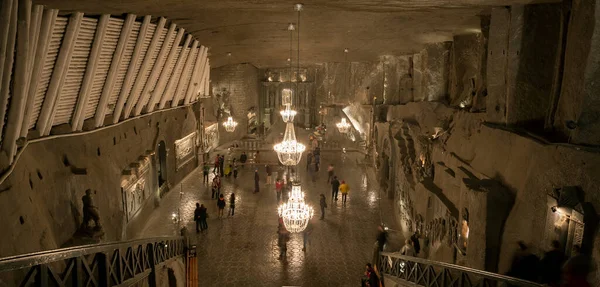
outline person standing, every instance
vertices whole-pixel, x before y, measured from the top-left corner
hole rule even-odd
[[[235,208],[235,195],[233,192],[230,197],[230,206],[228,215],[233,216],[234,216]]]
[[[247,156],[245,152],[241,152],[243,153],[240,156],[240,163],[242,164],[242,168],[244,166],[247,160]]]
[[[218,184],[219,186],[218,180],[218,176],[216,173],[215,175],[212,182],[212,193],[211,198],[215,198],[215,195],[218,199],[218,188],[219,190]]]
[[[344,182],[346,181],[341,181],[341,183],[339,187],[339,190],[342,194],[342,200],[343,204],[345,204],[347,200],[347,195],[349,191],[349,185]]]
[[[234,179],[237,179],[238,171],[238,164],[235,158],[234,157],[233,164],[233,173]]]
[[[312,233],[313,230],[312,223],[309,221],[306,227],[303,232],[303,247],[302,251],[305,252],[306,252],[306,248],[308,243],[309,243],[309,237]]]
[[[320,198],[321,216],[320,220],[324,220],[325,216],[325,208],[327,208],[326,198],[325,198],[324,194],[320,194]]]
[[[331,183],[330,182],[334,176],[334,168],[333,164],[330,164],[328,167],[328,174],[327,183]]]
[[[414,248],[410,239],[406,239],[408,240],[405,240],[405,244],[400,251],[402,255],[415,257],[416,255]]]
[[[271,184],[272,170],[270,166],[270,165],[267,164],[265,167],[266,167],[266,185],[270,185]]]
[[[207,229],[208,227],[207,222],[206,220],[208,216],[207,212],[207,208],[202,204],[201,206],[200,204],[199,212],[200,230],[203,231]]]
[[[280,222],[278,229],[278,245],[280,249],[280,253],[279,260],[284,260],[287,256],[287,243],[289,240],[289,233],[281,223]]]
[[[277,200],[278,202],[282,199],[281,198],[283,187],[283,181],[282,179],[278,179],[276,182],[275,186],[276,188]]]
[[[196,208],[194,212],[194,220],[196,224],[196,232],[199,233],[200,231],[201,226],[200,215],[200,204],[198,203],[196,203]]]
[[[546,284],[550,286],[555,287],[560,286],[561,274],[561,269],[565,260],[565,256],[558,241],[554,240],[551,244],[551,250],[545,253],[540,263],[541,278],[540,283]]]
[[[332,193],[332,197],[331,199],[333,203],[333,200],[337,201],[338,199],[338,193],[340,185],[340,183],[337,177],[338,176],[333,176],[333,178],[331,181]]]
[[[530,281],[534,281],[538,279],[537,273],[538,269],[539,259],[535,254],[531,253],[527,245],[522,241],[518,241],[517,244],[518,248],[513,257],[511,267],[507,275],[521,279]]]
[[[224,155],[221,155],[219,159],[219,167],[220,175],[223,176],[224,174],[224,159],[225,161]]]
[[[209,179],[209,175],[210,167],[208,163],[206,161],[203,166],[203,183],[208,183]]]
[[[216,159],[215,157],[213,172],[214,173],[218,171],[220,166],[220,156],[221,155],[217,154]]]
[[[419,254],[420,250],[419,234],[416,230],[415,232],[411,237],[412,244],[414,248],[415,254],[415,256]]]
[[[259,191],[259,178],[258,169],[255,169],[254,182],[255,180],[255,188],[254,193],[258,193]]]
[[[310,151],[307,155],[307,166],[306,170],[308,171],[309,170],[312,163],[313,157],[312,151],[311,153]]]
[[[224,210],[226,203],[223,194],[220,194],[218,199],[217,204],[219,210],[218,211],[218,217],[221,218],[223,217]]]

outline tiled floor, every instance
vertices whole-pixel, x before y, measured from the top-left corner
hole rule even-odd
[[[253,195],[253,168],[240,169],[240,177],[223,180],[223,190],[227,200],[232,192],[236,193],[237,200],[235,216],[218,219],[216,201],[211,199],[209,185],[203,184],[201,171],[196,171],[162,200],[161,205],[148,221],[143,233],[144,237],[175,234],[178,227],[172,221],[172,214],[180,213],[197,246],[199,265],[200,286],[359,286],[365,264],[371,260],[378,224],[382,221],[381,214],[391,215],[391,204],[385,199],[379,200],[379,193],[372,168],[358,163],[364,156],[358,153],[348,153],[343,160],[341,152],[324,152],[321,159],[322,167],[314,183],[305,171],[306,163],[299,164],[303,187],[307,200],[315,209],[315,217],[312,222],[314,229],[306,252],[302,251],[302,234],[293,234],[289,243],[287,260],[278,261],[277,234],[278,221],[276,196],[273,185],[265,186],[265,168],[261,166],[261,192]],[[334,163],[336,174],[350,185],[351,189],[345,207],[340,201],[331,203],[330,185],[326,183],[327,176],[326,168],[329,163]],[[196,201],[204,204],[209,208],[208,230],[197,235],[192,219]],[[328,206],[324,222],[319,219],[318,195],[322,193],[328,197]],[[262,157],[274,157],[273,153]]]

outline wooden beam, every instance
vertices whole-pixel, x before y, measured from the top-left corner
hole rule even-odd
[[[80,12],[76,12],[71,15],[65,32],[57,59],[55,63],[52,75],[40,114],[36,125],[36,129],[39,133],[40,136],[49,134],[52,123],[53,114],[59,99],[59,93],[66,78],[66,73],[68,69],[74,48],[77,36],[81,23],[84,14]]]
[[[202,94],[204,94],[205,87],[204,87],[208,72],[207,69],[209,64],[208,53],[208,48],[206,48],[206,52],[205,55],[201,69],[199,72],[198,77],[200,80],[198,87],[196,87],[196,92],[195,92],[197,95]]]
[[[124,22],[116,48],[111,61],[111,65],[108,72],[95,113],[95,127],[99,127],[103,125],[104,120],[106,116],[106,112],[109,99],[112,92],[125,49],[135,21],[136,15],[132,14],[128,14]]]
[[[207,60],[207,66],[205,67],[206,71],[205,82],[205,87],[204,96],[209,96],[210,94],[210,70],[211,72],[210,66],[210,62],[208,58]]]
[[[4,139],[2,143],[2,150],[8,157],[9,164],[12,164],[16,150],[16,142],[20,134],[21,125],[23,120],[25,104],[27,99],[27,91],[30,68],[30,36],[29,36],[31,21],[32,4],[31,0],[18,0],[17,26],[16,57],[14,81],[10,106]]]
[[[204,46],[201,46],[195,62],[192,74],[185,93],[184,104],[188,104],[195,91],[197,94],[197,89],[202,79],[199,75],[203,72],[199,71],[204,68],[203,67],[206,49]]]
[[[169,77],[169,80],[161,99],[161,101],[159,105],[159,109],[163,109],[165,107],[167,99],[169,94],[172,93],[173,86],[176,85],[177,81],[179,80],[179,76],[176,75],[176,73],[179,68],[185,60],[183,57],[183,55],[186,49],[191,41],[192,37],[190,34],[188,34],[185,41],[180,54],[174,67],[171,77]]]
[[[151,85],[151,83],[155,83],[160,74],[164,70],[166,66],[165,61],[166,52],[172,37],[175,36],[174,32],[177,24],[172,23],[165,37],[165,39],[157,57],[157,61],[154,65],[147,82],[142,91],[141,95],[140,104],[136,105],[135,116],[140,115],[144,106],[144,101],[148,100],[148,105],[152,104],[148,98],[150,97],[150,93],[149,89]],[[176,43],[174,41],[173,45],[175,48]],[[160,68],[162,65],[162,69]]]
[[[177,49],[182,38],[186,30],[182,28],[179,30],[175,40],[167,58],[165,62],[165,67],[161,73],[159,79],[155,88],[153,92],[152,91],[152,96],[147,106],[146,110],[148,113],[153,111],[160,98],[162,103],[162,98],[166,82],[169,78],[170,74],[166,72],[168,68],[173,61],[176,61],[175,57],[177,54]],[[172,73],[175,71],[171,71],[171,75]]]
[[[195,58],[191,56],[196,49],[198,44],[198,40],[194,40],[191,48],[189,54],[188,52],[187,58],[180,77],[178,82],[174,91],[173,99],[171,103],[171,107],[177,107],[182,94],[185,94],[185,91],[181,92],[181,91],[186,85],[185,81],[190,70],[193,69],[192,63],[195,62]]]
[[[131,87],[133,83],[134,79],[135,67],[140,57],[141,51],[148,27],[150,23],[151,16],[146,15],[143,20],[137,40],[133,53],[121,90],[113,115],[113,124],[115,124],[120,120],[121,114],[128,96],[131,94]]]
[[[49,9],[44,11],[42,16],[37,24],[37,27],[34,32],[37,36],[33,37],[34,41],[30,46],[35,47],[31,53],[33,61],[31,61],[31,76],[29,80],[29,86],[27,100],[22,124],[20,134],[21,137],[27,137],[36,93],[40,77],[42,73],[51,38],[54,25],[59,11],[55,9]],[[40,5],[36,5],[36,9],[38,7],[44,8]]]
[[[14,61],[14,53],[17,29],[17,19],[18,7],[17,0],[3,0],[2,15],[7,14],[8,18],[2,18],[0,21],[8,21],[7,27],[3,27],[3,32],[7,32],[5,36],[4,33],[1,37],[6,37],[6,43],[0,47],[0,56],[4,66],[0,66],[0,82],[0,139],[2,138],[5,118],[8,106],[9,92],[11,79],[11,75]]]
[[[85,116],[85,109],[88,103],[89,96],[93,85],[93,79],[96,72],[98,60],[110,18],[110,14],[102,14],[98,22],[87,64],[86,69],[80,89],[77,102],[71,121],[71,125],[72,131],[81,130]]]
[[[147,83],[148,82],[142,82],[148,72],[151,64],[152,56],[158,45],[158,42],[166,21],[165,17],[161,17],[155,30],[154,35],[150,43],[147,51],[137,76],[137,78],[134,82],[133,88],[132,88],[129,99],[126,104],[125,109],[123,116],[125,119],[128,118],[133,108],[140,99],[140,92]]]

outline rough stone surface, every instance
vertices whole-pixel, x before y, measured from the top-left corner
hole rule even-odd
[[[488,52],[487,78],[488,88],[488,96],[486,102],[486,121],[497,123],[506,123],[506,83],[507,63],[506,59],[508,51],[508,43],[510,19],[510,10],[506,8],[492,8]]]
[[[165,141],[167,148],[167,181],[172,184],[178,182],[195,167],[197,161],[192,161],[177,171],[176,164],[174,141],[196,130],[196,120],[192,108],[179,108],[179,109],[158,113],[84,135],[76,135],[30,143],[17,163],[12,174],[2,185],[0,191],[0,225],[11,232],[5,232],[0,238],[0,257],[37,251],[59,248],[71,238],[81,223],[82,217],[82,197],[86,189],[98,190],[94,195],[94,202],[98,208],[105,233],[104,240],[111,241],[120,240],[127,236],[121,189],[121,172],[149,150],[155,151],[158,142]],[[87,169],[87,175],[72,174],[71,167]],[[153,158],[150,165],[151,179],[156,178],[155,162]],[[147,182],[153,190],[157,190],[156,182]],[[152,194],[148,200],[152,202],[159,194]]]
[[[427,101],[445,101],[448,95],[448,89],[450,52],[449,51],[451,44],[450,42],[441,42],[443,43],[430,44],[421,52],[422,56],[422,67],[423,79],[422,98]]]
[[[454,37],[452,46],[450,74],[449,97],[448,101],[451,106],[458,106],[469,107],[473,105],[476,97],[481,97],[485,89],[485,71],[482,67],[485,61],[486,49],[485,45],[487,41],[483,33],[476,34],[458,35]]]

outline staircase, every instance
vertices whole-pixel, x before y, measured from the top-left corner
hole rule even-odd
[[[161,237],[148,239],[87,245],[14,256],[0,259],[0,286],[142,286],[168,286],[169,276],[167,267],[181,265],[186,251],[184,237]],[[178,281],[185,282],[187,278],[174,278]],[[183,274],[188,273],[182,269]],[[178,265],[176,261],[181,261]]]

